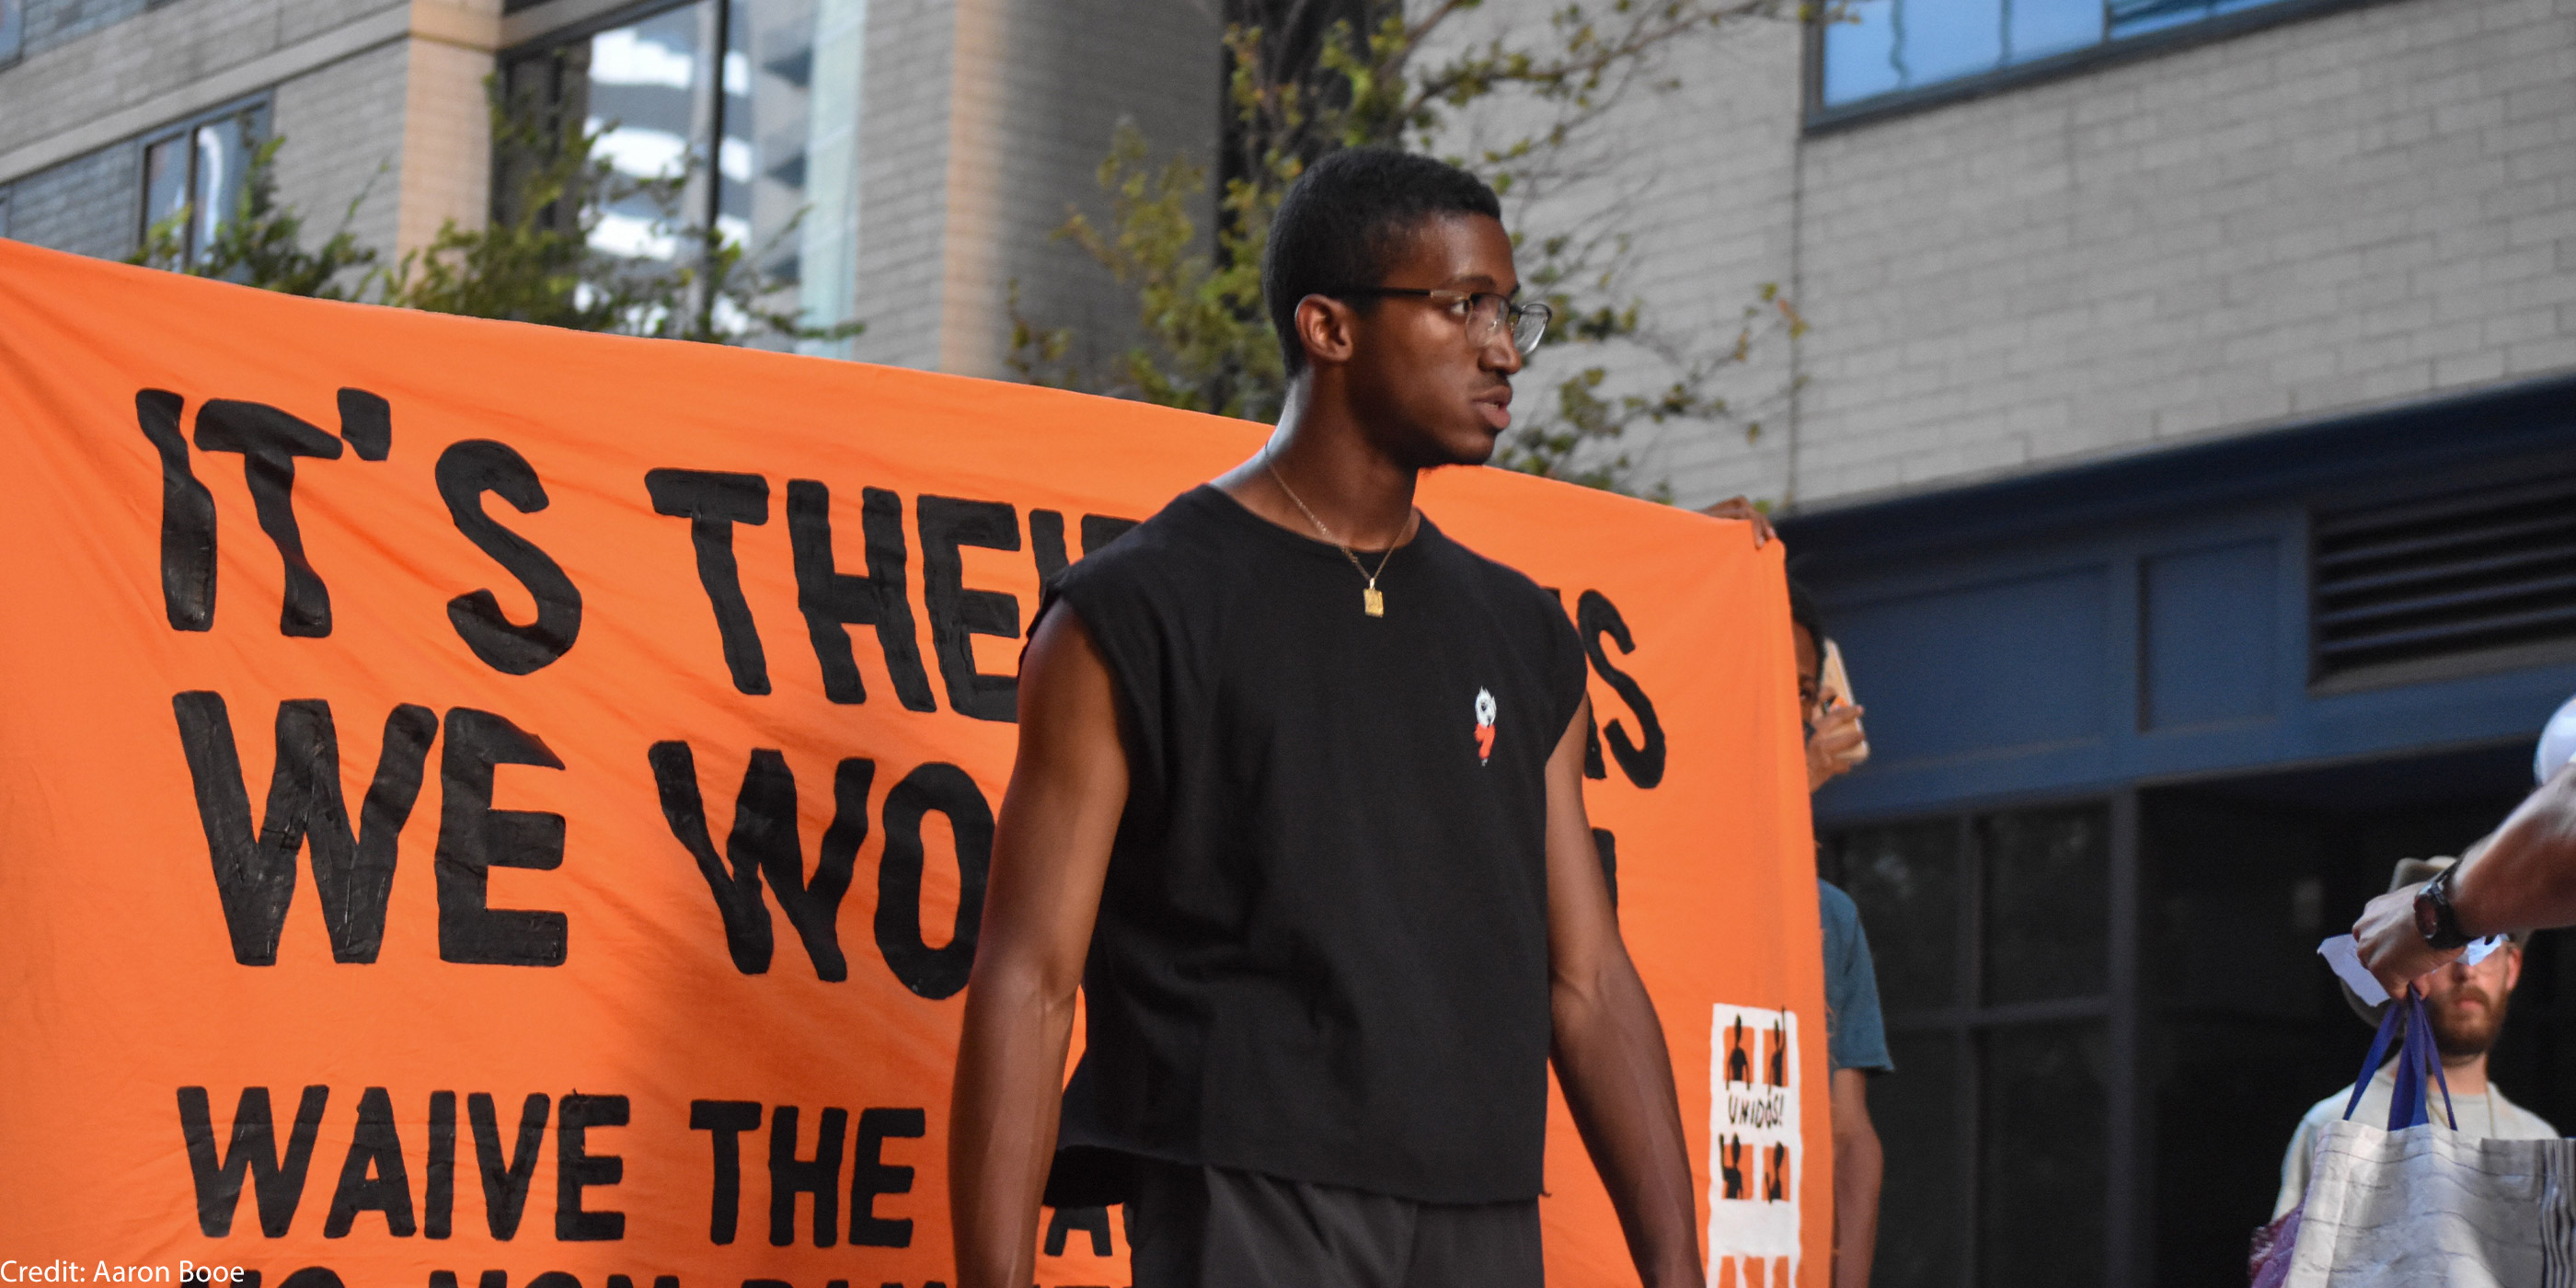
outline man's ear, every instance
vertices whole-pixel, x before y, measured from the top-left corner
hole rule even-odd
[[[2520,946],[2508,941],[2505,947],[2507,956],[2504,991],[2509,994],[2517,986],[2523,963],[2523,954]]]
[[[1299,339],[1308,354],[1310,365],[1316,362],[1343,363],[1348,361],[1355,349],[1354,312],[1347,303],[1318,294],[1310,294],[1299,301],[1293,316]]]

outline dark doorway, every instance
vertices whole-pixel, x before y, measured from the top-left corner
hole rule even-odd
[[[2372,1035],[2349,1009],[2314,949],[2324,936],[2345,930],[2369,897],[2385,892],[2398,859],[2455,854],[2499,823],[2531,787],[2528,743],[2140,790],[2142,1044],[2148,1125],[2153,1283],[2241,1283],[2249,1233],[2272,1216],[2284,1148],[2308,1108],[2353,1080]],[[2576,958],[2553,935],[2541,935],[2529,950],[2501,1044],[2490,1059],[2491,1078],[2516,1102],[2561,1126],[2576,1125],[2576,1055],[2561,1015],[2576,998]]]

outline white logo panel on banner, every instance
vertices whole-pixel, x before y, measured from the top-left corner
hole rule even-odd
[[[1713,1008],[1711,1067],[1709,1277],[1712,1288],[1780,1288],[1794,1281],[1800,1253],[1800,1181],[1803,1171],[1797,1013],[1787,1011],[1717,1004]]]

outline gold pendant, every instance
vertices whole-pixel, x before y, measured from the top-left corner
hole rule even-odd
[[[1382,592],[1373,586],[1364,588],[1364,611],[1369,617],[1380,618],[1384,617],[1384,597]]]

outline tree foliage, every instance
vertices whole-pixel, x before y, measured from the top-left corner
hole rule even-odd
[[[1719,393],[1721,378],[1744,367],[1758,341],[1804,327],[1775,284],[1762,285],[1721,334],[1678,334],[1658,325],[1627,285],[1632,249],[1618,218],[1639,193],[1610,115],[1623,101],[1676,88],[1668,67],[1687,44],[1734,22],[1792,14],[1784,0],[1597,0],[1555,8],[1540,34],[1459,31],[1482,0],[1268,0],[1263,22],[1234,22],[1225,29],[1227,149],[1210,231],[1200,232],[1208,169],[1181,154],[1156,163],[1151,142],[1131,124],[1121,125],[1096,176],[1109,201],[1105,224],[1075,208],[1058,233],[1136,293],[1144,337],[1090,371],[1073,362],[1079,335],[1014,314],[1012,367],[1025,379],[1256,420],[1276,419],[1285,390],[1277,344],[1260,299],[1259,267],[1272,213],[1303,169],[1337,148],[1392,144],[1435,154],[1478,173],[1505,199],[1527,291],[1556,311],[1536,372],[1554,384],[1503,439],[1497,463],[1605,488],[1641,490],[1616,442],[1633,425],[1681,420],[1737,424],[1754,437],[1761,425]]]

